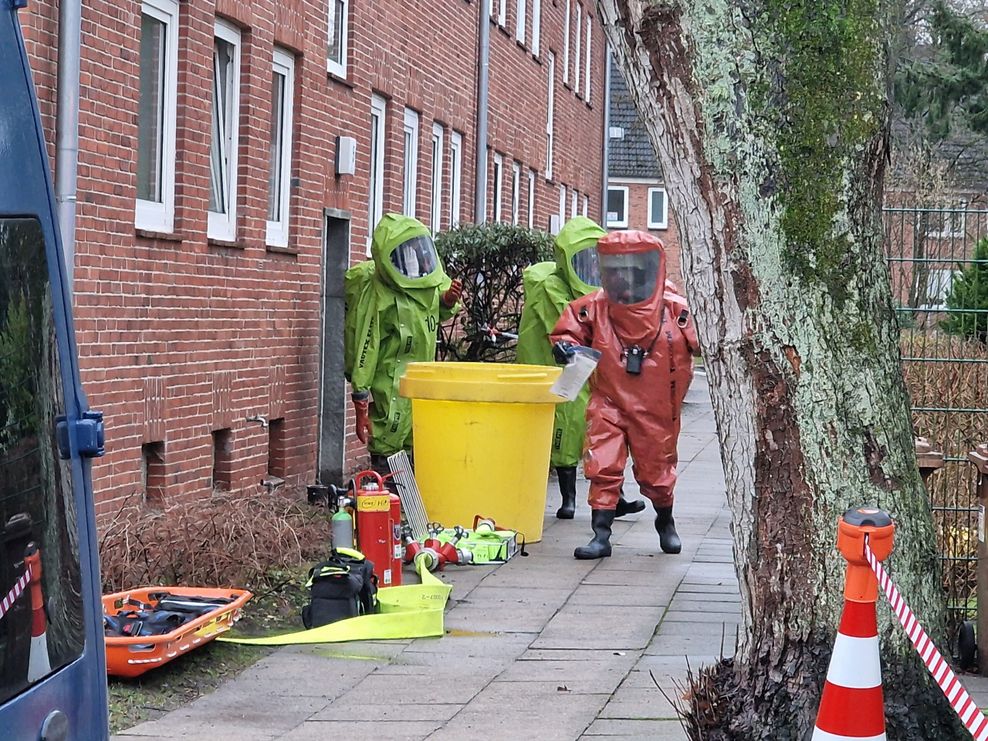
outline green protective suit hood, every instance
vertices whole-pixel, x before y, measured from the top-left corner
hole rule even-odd
[[[392,262],[391,255],[400,246],[413,239],[426,239],[431,245],[431,236],[427,227],[411,217],[387,214],[373,232],[372,258],[347,270],[345,278],[346,315],[344,333],[345,373],[354,391],[370,391],[373,401],[370,409],[371,437],[368,448],[372,454],[387,455],[412,447],[411,401],[398,395],[399,381],[408,363],[435,360],[438,324],[454,315],[460,306],[446,307],[441,300],[442,293],[450,287],[450,281],[436,256],[433,271],[419,278],[407,278]]]
[[[590,285],[581,279],[573,267],[573,256],[596,245],[597,241],[607,233],[589,218],[582,216],[577,216],[570,219],[559,232],[554,242],[557,274],[569,287],[571,291],[570,301],[598,289],[600,285]]]
[[[435,258],[435,268],[429,273],[421,277],[413,278],[408,277],[398,270],[392,260],[392,255],[396,249],[405,243],[416,238],[428,238],[431,242],[431,231],[415,218],[397,214],[385,214],[373,232],[371,255],[377,267],[378,274],[382,281],[400,289],[413,289],[434,288],[444,283],[447,279],[438,255]]]
[[[521,363],[554,366],[549,335],[566,307],[570,302],[598,289],[580,279],[573,267],[572,256],[593,246],[607,233],[587,217],[577,216],[567,222],[556,237],[554,244],[555,262],[538,263],[525,269],[523,279],[525,299],[519,327],[519,339],[517,345],[517,360]],[[556,405],[551,452],[551,466],[556,467],[575,467],[582,457],[585,425],[584,417],[589,395],[589,387],[585,386],[576,400]]]

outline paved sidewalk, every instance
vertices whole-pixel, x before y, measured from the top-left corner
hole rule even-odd
[[[598,561],[576,561],[571,550],[590,539],[589,513],[583,497],[575,521],[557,521],[553,515],[559,500],[554,480],[550,484],[544,541],[529,546],[530,555],[497,567],[452,567],[442,576],[454,585],[443,638],[283,648],[193,704],[115,736],[120,740],[202,737],[247,741],[327,739],[442,739],[529,737],[542,739],[617,738],[685,739],[673,709],[655,683],[674,698],[688,661],[694,668],[733,651],[739,608],[721,466],[705,379],[700,375],[690,392],[684,414],[676,519],[685,547],[678,557],[660,553],[650,510],[615,523],[612,557]],[[626,488],[629,498],[639,495],[632,481]]]

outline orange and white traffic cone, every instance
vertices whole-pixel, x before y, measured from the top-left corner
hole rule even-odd
[[[40,551],[33,542],[28,544],[25,555],[25,564],[30,575],[30,594],[32,614],[32,630],[27,677],[28,683],[33,683],[48,675],[51,671],[46,632],[47,627],[42,586],[42,571]]]
[[[875,508],[860,508],[847,511],[838,523],[838,549],[848,562],[845,587],[845,605],[829,666],[815,725],[812,741],[886,741],[885,722],[876,610],[879,584],[867,561],[864,550],[865,535],[877,560],[884,560],[892,550],[894,526],[888,514]]]

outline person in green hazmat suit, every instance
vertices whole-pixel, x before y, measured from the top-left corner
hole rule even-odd
[[[451,280],[444,271],[428,228],[413,217],[386,213],[373,232],[371,258],[349,269],[345,275],[345,374],[351,384],[358,439],[367,444],[373,467],[380,472],[388,473],[387,456],[412,448],[411,401],[398,395],[399,381],[408,363],[435,360],[438,325],[458,312],[462,286],[459,280]]]
[[[536,263],[523,271],[524,303],[518,332],[517,359],[519,363],[555,366],[549,334],[570,302],[599,289],[600,277],[596,248],[597,241],[607,233],[586,216],[575,216],[566,223],[555,238],[554,245],[555,262]],[[562,503],[556,514],[558,519],[572,519],[575,515],[577,466],[583,455],[586,424],[585,415],[590,393],[589,385],[585,385],[576,400],[556,405],[550,461],[557,474]],[[622,495],[617,503],[616,517],[642,511],[646,505],[643,501],[627,502]]]

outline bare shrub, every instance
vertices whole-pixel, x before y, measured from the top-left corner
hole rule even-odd
[[[165,585],[272,588],[278,570],[289,569],[322,558],[328,549],[328,519],[324,512],[306,504],[303,495],[296,492],[260,493],[217,494],[207,499],[178,504],[161,511],[125,504],[101,530],[100,553],[104,592],[121,591],[141,585]]]

